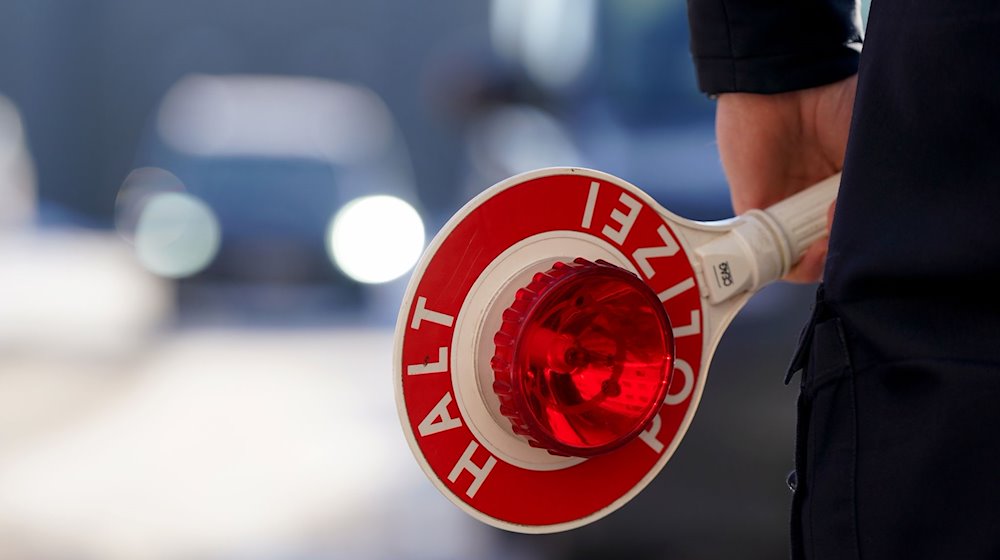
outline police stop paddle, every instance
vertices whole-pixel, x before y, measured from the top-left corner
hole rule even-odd
[[[826,231],[827,209],[837,194],[839,174],[768,208],[719,222],[695,222],[671,214],[640,189],[607,173],[579,168],[549,168],[518,175],[489,188],[461,209],[432,241],[413,274],[402,303],[395,336],[394,377],[397,407],[407,440],[422,470],[447,498],[474,517],[496,527],[524,533],[547,533],[571,529],[597,520],[627,503],[665,467],[695,415],[713,352],[730,321],[756,291],[783,276]]]

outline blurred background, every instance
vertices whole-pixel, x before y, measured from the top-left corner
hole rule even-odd
[[[812,287],[774,285],[755,297],[727,334],[716,356],[699,413],[680,451],[654,483],[627,507],[590,527],[560,535],[520,537],[469,520],[434,490],[410,455],[397,421],[391,379],[392,330],[409,271],[430,238],[467,199],[509,175],[543,166],[581,164],[629,179],[681,216],[705,220],[732,215],[713,137],[713,104],[697,92],[689,55],[684,0],[293,1],[10,0],[0,3],[0,559],[126,559],[651,558],[702,559],[786,557],[795,391],[781,385],[784,367],[812,298]]]

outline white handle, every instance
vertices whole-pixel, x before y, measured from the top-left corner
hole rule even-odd
[[[710,301],[715,304],[747,291],[754,291],[784,276],[802,257],[808,247],[826,233],[828,208],[837,195],[841,174],[836,174],[764,210],[754,209],[743,214],[732,229],[725,234],[696,249],[696,254],[700,257],[707,283]]]
[[[828,209],[837,196],[841,175],[838,173],[822,181],[769,207],[765,211],[779,225],[787,243],[789,254],[789,263],[793,265],[798,262],[811,244],[826,234]]]

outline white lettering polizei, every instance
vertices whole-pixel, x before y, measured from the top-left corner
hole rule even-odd
[[[418,297],[416,306],[411,323],[411,328],[416,330],[420,329],[422,322],[426,321],[448,327],[452,327],[455,318],[446,314],[426,309],[427,301],[426,297]]]
[[[430,362],[430,357],[426,358],[424,363],[415,364],[407,366],[407,375],[419,375],[433,373],[440,373],[448,370],[448,347],[443,346],[438,349],[438,358],[436,362]]]
[[[660,431],[662,424],[659,414],[654,416],[647,429],[639,433],[639,438],[649,446],[656,454],[660,454],[664,448],[664,444],[657,439],[657,437]]]
[[[621,226],[618,230],[613,229],[609,224],[602,229],[601,233],[619,245],[624,244],[637,218],[642,207],[640,202],[623,192],[618,200],[630,210],[626,214],[617,209],[613,210],[610,217]]]
[[[665,302],[690,289],[695,288],[695,283],[693,279],[689,277],[658,294],[659,299],[661,302]]]
[[[418,426],[418,430],[421,436],[427,436],[460,427],[462,423],[460,418],[452,417],[449,412],[448,407],[453,400],[451,393],[449,392],[433,407],[428,415],[422,420]]]
[[[679,338],[699,334],[701,331],[701,318],[699,310],[691,310],[690,324],[683,326],[678,326],[673,328],[673,334],[675,338]]]
[[[655,271],[649,263],[649,259],[659,257],[670,257],[674,255],[679,251],[680,247],[678,243],[671,234],[669,230],[665,225],[661,224],[656,230],[664,244],[663,246],[640,248],[633,252],[633,258],[647,279],[651,279],[654,275]]]
[[[591,181],[589,189],[588,196],[581,225],[583,228],[588,229],[591,227],[592,220],[600,185],[597,181]]]
[[[473,498],[480,488],[496,464],[498,460],[491,455],[481,467],[473,463],[472,459],[473,455],[479,447],[477,441],[472,441],[467,447],[465,451],[447,477],[450,482],[455,483],[462,471],[468,471],[473,477],[473,482],[466,491],[468,497]]]
[[[669,405],[677,405],[685,401],[690,395],[694,386],[694,375],[693,368],[685,361],[681,359],[675,359],[674,366],[674,373],[680,373],[683,377],[683,385],[681,389],[678,393],[672,394],[668,393],[664,399],[664,404]]]

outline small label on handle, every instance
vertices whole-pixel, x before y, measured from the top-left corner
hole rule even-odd
[[[716,264],[713,268],[717,285],[719,289],[730,288],[734,283],[734,277],[731,265],[728,260]]]
[[[713,304],[723,301],[736,294],[748,290],[753,280],[746,259],[734,252],[735,247],[726,247],[727,243],[717,243],[713,242],[699,249],[698,253],[702,258],[704,268],[708,274],[708,285],[709,299]],[[723,237],[716,241],[727,239]]]

